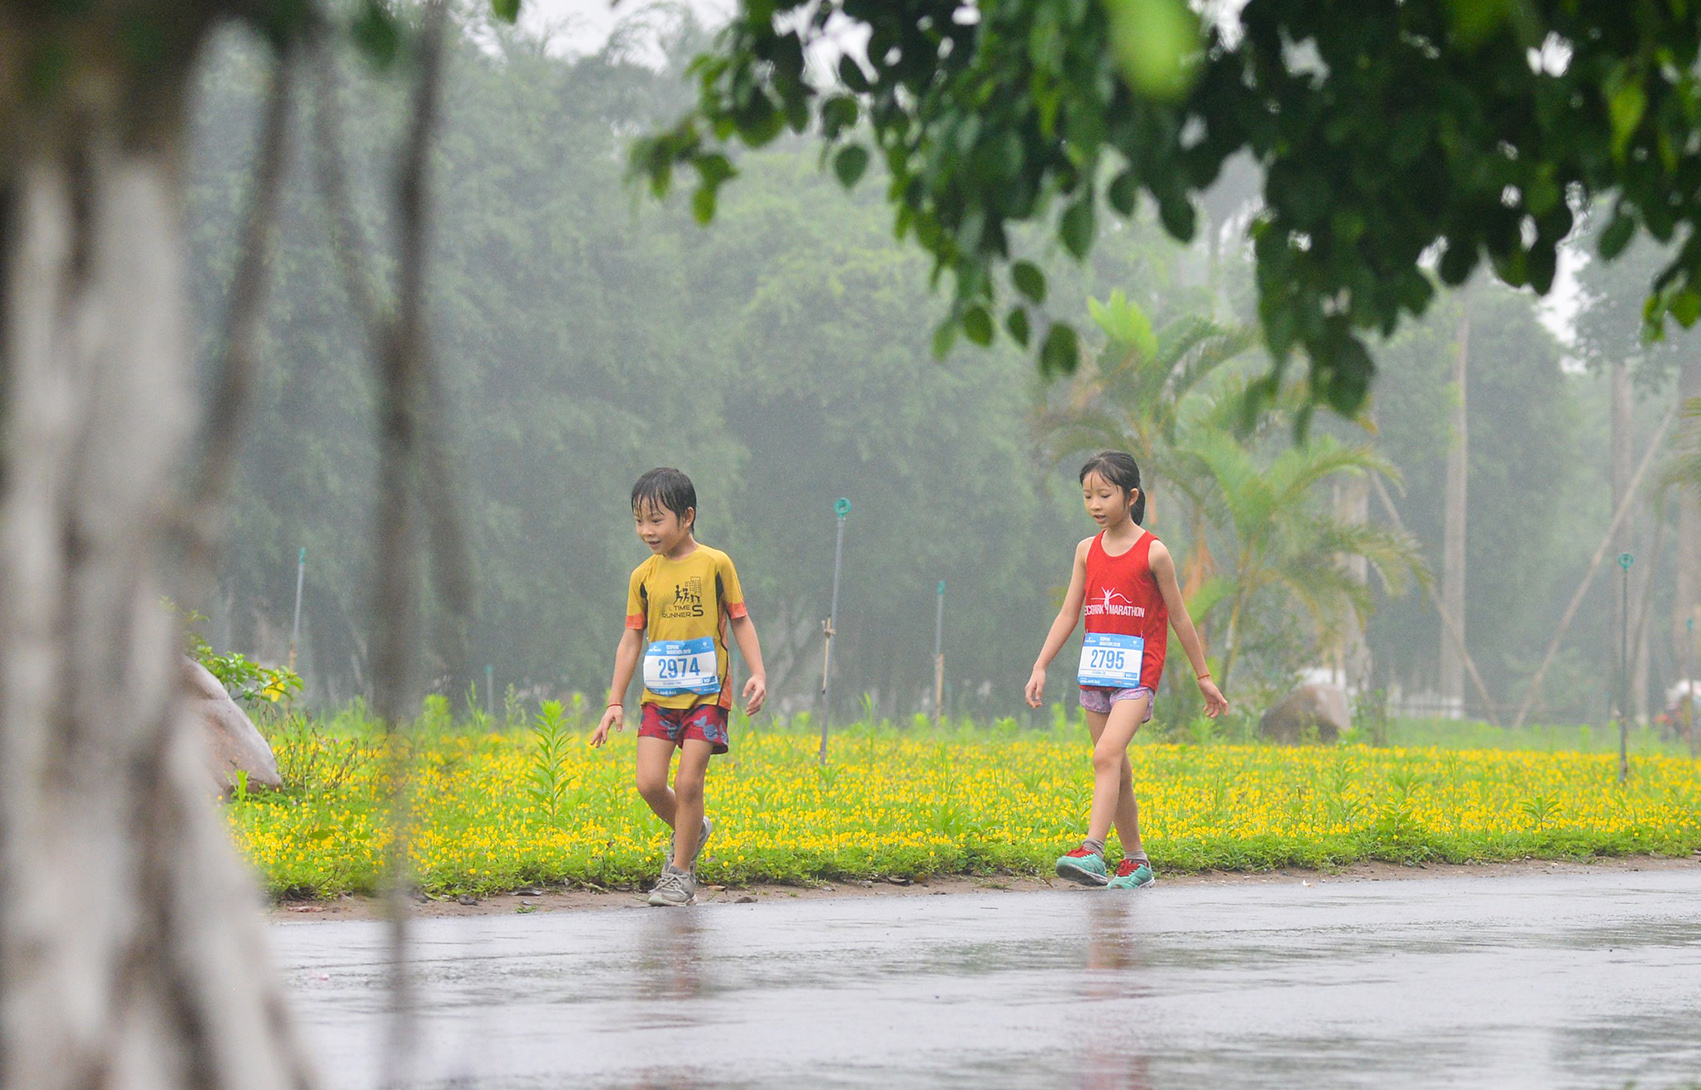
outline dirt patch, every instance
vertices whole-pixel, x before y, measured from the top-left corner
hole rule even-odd
[[[1262,872],[1165,873],[1159,877],[1163,885],[1324,884],[1350,882],[1410,880],[1451,877],[1496,877],[1701,869],[1700,855],[1691,858],[1619,857],[1580,862],[1533,860],[1493,863],[1401,865],[1368,861],[1327,873],[1294,867]],[[828,898],[899,897],[1082,888],[1058,879],[996,875],[938,877],[911,882],[889,879],[836,881],[809,886],[759,884],[734,888],[718,886],[699,886],[698,903],[757,903]],[[421,900],[412,905],[415,917],[430,918],[576,910],[609,910],[647,907],[645,890],[564,889],[555,887],[486,896]],[[346,895],[329,901],[281,902],[268,909],[272,920],[381,919],[383,905],[375,898]]]

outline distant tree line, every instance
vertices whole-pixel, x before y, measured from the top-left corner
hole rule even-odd
[[[957,710],[1009,714],[1074,541],[1085,534],[1070,462],[1041,441],[1035,415],[1048,394],[1020,351],[963,349],[936,363],[929,341],[946,303],[929,296],[926,258],[893,242],[887,210],[869,185],[847,195],[803,142],[781,143],[741,160],[742,183],[722,191],[714,229],[699,228],[684,201],[643,204],[621,180],[629,137],[682,105],[680,77],[625,37],[595,56],[562,59],[513,32],[480,28],[455,42],[438,164],[438,221],[428,286],[474,560],[477,600],[470,618],[436,617],[429,672],[458,699],[492,665],[497,685],[539,694],[601,689],[619,625],[625,574],[644,553],[630,533],[625,498],[631,479],[653,464],[678,464],[699,484],[701,537],[738,558],[780,698],[807,708],[819,683],[820,629],[829,588],[835,497],[851,497],[835,688],[848,707],[867,692],[883,713],[919,710],[931,694],[934,587],[945,580],[948,685]],[[309,549],[302,666],[313,701],[336,702],[366,690],[374,402],[314,178],[320,166],[309,141],[291,170],[263,348],[268,365],[242,460],[235,524],[212,613],[214,641],[277,657],[287,639],[298,547]],[[1489,688],[1510,702],[1594,546],[1587,528],[1603,521],[1606,429],[1594,376],[1562,370],[1560,348],[1524,296],[1481,284],[1469,289],[1473,352],[1495,362],[1472,373],[1467,633]],[[1123,290],[1160,324],[1193,315],[1249,323],[1253,310],[1249,254],[1224,227],[1243,208],[1207,198],[1201,242],[1178,248],[1153,222],[1105,222],[1086,263],[1052,262],[1045,309],[1088,330],[1087,299]],[[1371,442],[1400,474],[1395,503],[1437,572],[1458,300],[1451,296],[1376,350],[1386,361],[1364,429],[1324,423],[1342,439]],[[259,58],[235,43],[215,51],[200,73],[189,184],[197,311],[218,316],[227,290],[263,72]],[[1379,602],[1367,635],[1376,684],[1432,685],[1442,638],[1428,597]],[[1276,597],[1238,621],[1246,647],[1235,674],[1253,689],[1277,689],[1320,653],[1316,628]],[[400,94],[350,60],[336,89],[298,102],[303,132],[330,102],[349,147],[389,147],[404,118]],[[386,164],[359,160],[350,187],[357,226],[375,240],[391,229],[378,194]],[[1583,715],[1587,685],[1560,682],[1547,705],[1562,719]],[[669,57],[687,56],[699,33],[688,22],[661,40]],[[1190,528],[1165,518],[1161,491],[1157,532],[1186,539]],[[1266,462],[1290,433],[1261,439]]]

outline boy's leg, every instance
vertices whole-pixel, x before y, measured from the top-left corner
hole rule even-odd
[[[1122,753],[1119,792],[1114,813],[1114,826],[1120,838],[1124,855],[1139,855],[1143,850],[1138,822],[1138,808],[1131,781],[1131,765],[1124,746]],[[1085,711],[1090,734],[1096,749],[1109,717],[1108,713]]]
[[[1093,757],[1094,789],[1088,837],[1103,843],[1114,823],[1120,825],[1125,797],[1134,844],[1123,843],[1125,853],[1139,850],[1137,819],[1131,786],[1131,770],[1126,750],[1143,721],[1150,696],[1114,702],[1094,745]]]
[[[637,741],[636,778],[637,790],[658,817],[671,828],[675,825],[676,803],[675,793],[668,785],[668,774],[676,745],[665,738],[640,736]]]
[[[675,829],[673,852],[673,867],[688,872],[693,868],[704,817],[704,786],[707,766],[714,751],[713,743],[703,739],[688,737],[683,740],[672,794],[675,806],[672,823]]]

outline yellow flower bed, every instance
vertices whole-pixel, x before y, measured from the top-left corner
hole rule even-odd
[[[1629,784],[1616,783],[1616,757],[1592,754],[1404,749],[1141,745],[1131,749],[1146,846],[1159,870],[1339,865],[1362,859],[1455,861],[1641,853],[1684,854],[1701,847],[1701,777],[1694,759],[1635,757]],[[816,738],[799,732],[745,730],[711,767],[706,800],[717,830],[699,870],[705,882],[733,882],[1000,871],[1042,873],[1083,835],[1091,789],[1086,742],[1042,733],[995,738],[965,730],[932,736],[863,728],[838,733],[827,769],[815,762]],[[633,744],[630,732],[598,752],[572,740],[551,763],[532,734],[473,736],[444,732],[413,742],[410,781],[414,818],[409,851],[417,880],[434,892],[485,891],[556,882],[626,885],[651,880],[661,865],[668,835],[632,788]],[[289,789],[234,799],[227,812],[236,839],[272,891],[328,895],[376,888],[388,839],[387,762],[375,741],[300,734],[274,740]]]

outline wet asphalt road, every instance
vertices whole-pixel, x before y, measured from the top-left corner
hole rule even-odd
[[[422,1085],[492,1088],[599,1087],[1065,1087],[1074,1088],[1359,1087],[1701,1087],[1701,869],[1371,882],[1157,886],[1131,894],[1073,891],[844,899],[423,920],[414,924],[422,1015],[417,1062]],[[356,922],[278,923],[271,932],[308,1038],[333,1089],[375,1086],[384,1003],[381,924]]]

